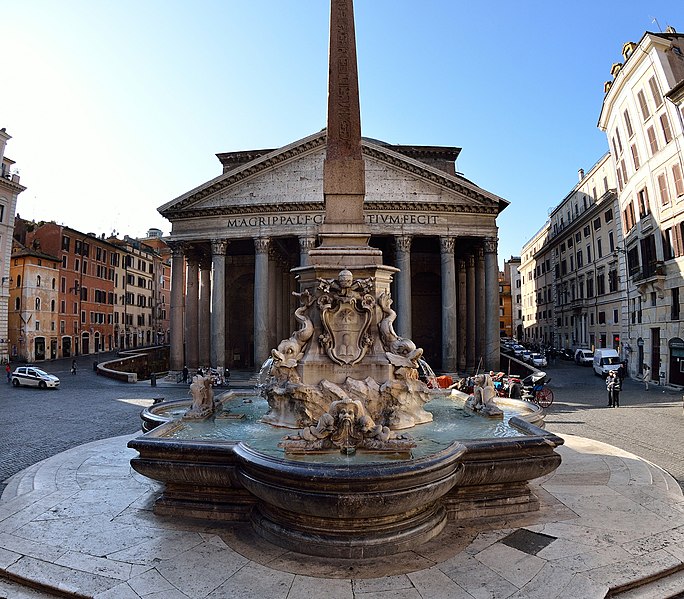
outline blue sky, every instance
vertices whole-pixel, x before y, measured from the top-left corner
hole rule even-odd
[[[173,0],[0,0],[4,34],[0,39],[4,60],[0,84],[0,123],[12,136],[6,154],[15,161],[27,190],[20,196],[18,211],[22,217],[56,221],[86,232],[140,236],[151,226],[170,232],[170,224],[155,211],[159,206],[221,173],[217,152],[282,146],[325,127],[329,6],[327,0],[236,0],[184,2]],[[589,169],[607,150],[606,138],[596,125],[612,63],[619,61],[623,43],[670,25],[684,32],[684,2],[672,0],[575,2],[423,0],[355,0],[363,135],[392,143],[456,146],[463,148],[456,168],[472,181],[512,203],[499,218],[499,259],[519,254],[522,245],[542,226],[549,212],[575,186],[578,168]]]

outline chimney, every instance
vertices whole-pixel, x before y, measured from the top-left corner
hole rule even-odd
[[[578,171],[578,179],[580,183],[584,178],[585,174],[585,173],[584,169],[580,168]]]

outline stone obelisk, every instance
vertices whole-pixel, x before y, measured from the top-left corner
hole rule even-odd
[[[327,146],[323,172],[323,186],[325,206],[324,222],[319,232],[321,246],[309,254],[313,264],[330,263],[333,253],[345,258],[339,265],[349,268],[359,265],[380,264],[381,252],[368,246],[370,231],[364,220],[365,170],[361,142],[361,124],[353,4],[353,0],[331,0],[329,66],[327,127]]]

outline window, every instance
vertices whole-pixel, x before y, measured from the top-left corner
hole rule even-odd
[[[54,299],[52,300],[51,301],[51,311],[53,312],[55,311],[56,303]]]
[[[670,202],[669,194],[666,177],[665,173],[661,173],[657,178],[661,203],[664,205]]]
[[[623,182],[626,183],[628,179],[628,175],[626,167],[626,164],[624,159],[623,158],[620,162],[620,167],[622,172],[623,178]]]
[[[672,134],[667,114],[663,113],[660,117],[660,121],[663,133],[664,140],[667,145],[672,139]]]
[[[680,298],[679,287],[674,287],[671,291],[672,296],[671,313],[671,320],[680,320]]]
[[[591,246],[587,244],[586,249],[587,259],[587,263],[591,263]]]
[[[650,207],[648,197],[648,193],[647,188],[642,188],[637,194],[638,203],[639,211],[640,218],[642,218],[649,214],[650,214]]]
[[[637,99],[639,104],[643,119],[645,122],[650,116],[650,112],[646,100],[645,95],[641,89],[637,94]]]
[[[67,267],[67,257],[65,254],[62,258],[62,268],[66,269]]]
[[[615,250],[614,235],[613,231],[609,231],[609,250],[610,252],[614,252]]]
[[[39,287],[41,286],[41,276],[39,275],[37,275],[36,280],[36,286]]]
[[[80,269],[80,262],[78,258],[76,258],[74,264],[74,270],[78,272]]]
[[[36,298],[35,301],[35,309],[36,311],[40,311],[41,307],[41,302],[40,298]]]
[[[603,256],[602,247],[602,240],[603,239],[599,238],[597,240],[597,257],[600,258]]]
[[[568,248],[573,247],[573,238],[571,237],[570,236],[567,240],[567,246]]]
[[[588,224],[587,226],[585,226],[583,231],[584,237],[588,237],[590,234],[590,228]]]
[[[608,276],[609,288],[609,292],[613,292],[617,291],[618,287],[618,281],[617,270],[610,270]]]
[[[593,223],[594,230],[597,231],[601,229],[601,221],[600,217],[594,220]]]
[[[674,182],[675,190],[677,197],[684,195],[684,183],[682,177],[682,172],[680,164],[677,163],[672,166],[672,173]]]
[[[650,152],[652,156],[656,154],[659,149],[655,131],[653,126],[647,128],[647,134],[649,142]]]
[[[62,236],[62,250],[67,251],[67,253],[70,249],[70,238],[67,236]]]
[[[618,309],[614,309],[613,312],[613,323],[616,324],[620,321],[619,320]]]
[[[655,106],[658,107],[662,106],[663,99],[654,76],[649,79],[649,85],[654,102]]]
[[[632,126],[631,121],[628,110],[625,110],[623,114],[626,128],[628,135],[628,137],[632,137],[634,132]]]
[[[616,127],[615,131],[615,135],[617,140],[618,146],[620,153],[622,153],[623,149],[621,139],[619,132],[619,131]]]
[[[604,218],[606,223],[608,223],[612,221],[613,219],[613,213],[611,208],[604,213]]]
[[[597,275],[596,279],[597,295],[601,295],[605,294],[605,274],[601,273]]]
[[[674,247],[672,235],[672,228],[667,228],[663,233],[663,254],[664,260],[668,260],[675,257],[674,252]]]
[[[16,297],[15,300],[15,311],[19,311],[21,306],[21,302],[19,297]]]
[[[580,268],[583,266],[583,260],[582,251],[581,249],[577,251],[576,259],[577,267]]]
[[[633,202],[631,200],[626,206],[623,212],[623,221],[625,229],[624,230],[625,233],[629,232],[635,225],[636,223],[634,208]]]
[[[622,174],[619,168],[616,171],[617,180],[618,184],[618,189],[621,191],[623,189],[623,185]]]
[[[581,240],[581,236],[580,232],[577,232],[575,235],[575,241],[579,243]]]
[[[81,312],[81,323],[86,323],[86,311],[84,310],[82,311]]]
[[[606,320],[605,317],[605,313],[604,311],[600,311],[598,314],[598,323],[601,324],[605,324]]]
[[[637,148],[635,144],[634,144],[632,145],[631,146],[631,152],[633,160],[633,162],[635,170],[638,170],[640,167],[640,163]]]
[[[65,300],[61,300],[60,303],[60,313],[66,313],[66,302]]]

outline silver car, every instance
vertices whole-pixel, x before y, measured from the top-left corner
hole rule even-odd
[[[59,378],[46,372],[39,368],[31,366],[23,366],[16,368],[11,377],[12,385],[16,387],[23,386],[33,386],[41,388],[59,388],[60,382]]]

